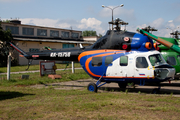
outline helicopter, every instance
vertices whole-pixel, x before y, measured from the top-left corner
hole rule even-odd
[[[179,39],[178,35],[180,35],[180,32],[177,30],[169,34],[172,35],[173,35],[174,38],[178,40]]]
[[[170,49],[162,44],[158,43],[157,44],[157,50],[161,52],[162,55],[168,64],[172,66],[176,69],[176,73],[174,77],[174,79],[180,79],[180,53],[177,52],[172,49]],[[179,31],[176,31],[169,34],[174,35],[174,38],[158,37],[169,42],[175,45],[178,45],[179,46],[178,40],[178,36],[180,33],[177,32]],[[153,27],[149,26],[141,29],[149,33],[152,33],[152,31],[156,31],[158,30]],[[155,40],[154,42],[156,42]]]
[[[97,80],[97,83],[89,83],[87,89],[93,92],[97,92],[98,88],[107,83],[114,82],[118,84],[120,88],[126,88],[128,82],[132,82],[135,84],[144,85],[147,83],[159,83],[173,78],[176,70],[172,66],[168,65],[160,53],[154,46],[152,39],[139,33],[130,32],[121,30],[121,25],[128,24],[120,19],[116,19],[115,21],[112,21],[108,24],[116,25],[115,29],[109,30],[107,32],[104,36],[97,40],[93,45],[86,47],[81,46],[74,48],[63,49],[57,50],[52,50],[36,52],[35,53],[29,52],[27,53],[22,50],[10,42],[10,46],[14,48],[21,54],[29,60],[46,60],[75,61],[79,61],[82,67],[86,72],[88,74],[93,78]]]

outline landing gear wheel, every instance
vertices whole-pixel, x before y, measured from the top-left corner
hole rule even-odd
[[[118,83],[118,86],[123,89],[126,89],[127,83]]]
[[[97,92],[97,87],[95,83],[89,83],[87,89],[92,92]]]

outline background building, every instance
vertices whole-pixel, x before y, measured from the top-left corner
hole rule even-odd
[[[54,50],[58,49],[69,48],[79,46],[79,44],[82,44],[84,46],[88,46],[93,44],[97,39],[97,37],[95,36],[87,37],[86,36],[84,40],[82,36],[82,31],[73,30],[63,29],[58,28],[46,27],[30,25],[21,24],[21,21],[17,20],[12,20],[8,23],[6,22],[2,22],[1,25],[4,30],[11,30],[15,44],[24,51],[27,52],[35,52],[43,50],[45,50],[44,46],[52,48]],[[16,59],[17,59],[19,65],[27,65],[28,61],[28,60],[23,57],[20,57],[18,52],[15,49],[12,53],[13,58]],[[35,60],[31,63],[34,64],[39,64],[39,60]]]

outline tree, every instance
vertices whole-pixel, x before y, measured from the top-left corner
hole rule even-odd
[[[83,31],[83,36],[97,36],[96,31],[90,30],[87,30]]]
[[[102,34],[99,33],[98,37],[100,37],[98,38],[102,37]]]
[[[3,22],[10,23],[10,20],[6,19],[6,20],[1,21]]]
[[[10,30],[3,30],[1,26],[1,20],[0,23],[0,59],[1,57],[0,62],[0,66],[6,66],[7,64],[7,55],[8,57],[10,47],[9,46],[7,43],[13,40],[12,34],[11,34]]]

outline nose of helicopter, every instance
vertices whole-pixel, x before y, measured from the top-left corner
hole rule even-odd
[[[155,68],[154,72],[155,78],[157,78],[161,80],[170,79],[174,79],[175,72],[175,68]]]

